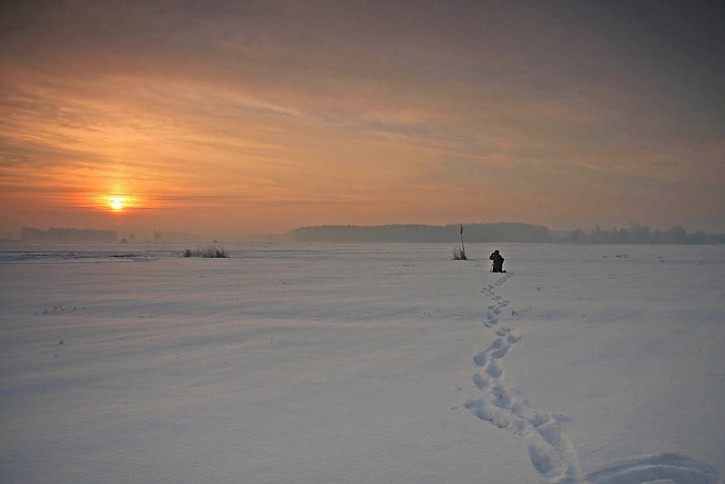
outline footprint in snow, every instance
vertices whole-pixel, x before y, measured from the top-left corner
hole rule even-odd
[[[715,468],[706,464],[682,455],[669,453],[625,460],[584,475],[578,464],[575,448],[564,432],[561,424],[569,420],[566,416],[532,410],[528,401],[519,401],[511,390],[506,387],[502,362],[521,338],[508,327],[500,326],[498,317],[509,302],[493,291],[514,275],[509,273],[480,291],[496,303],[487,306],[486,328],[496,327],[496,339],[486,349],[474,356],[474,363],[481,370],[472,376],[475,387],[482,392],[482,398],[467,401],[464,405],[474,416],[514,435],[527,438],[529,459],[535,470],[547,481],[574,484],[613,484],[654,482],[671,483],[714,484],[722,482]]]
[[[488,328],[496,326],[496,338],[486,349],[474,356],[474,364],[481,369],[472,378],[475,387],[483,393],[483,398],[466,402],[465,407],[475,416],[515,435],[523,436],[532,442],[529,446],[529,457],[534,468],[544,477],[549,479],[568,478],[579,475],[579,471],[574,450],[567,438],[563,435],[559,421],[553,415],[527,410],[527,402],[520,402],[506,384],[502,362],[521,338],[508,327],[499,326],[499,319],[503,309],[511,303],[493,291],[505,282],[513,275],[510,273],[480,291],[492,300],[493,304],[488,305],[484,326]]]

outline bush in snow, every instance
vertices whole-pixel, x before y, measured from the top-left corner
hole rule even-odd
[[[209,244],[211,245],[197,247],[195,250],[187,249],[183,252],[183,257],[191,257],[214,258],[228,258],[229,256],[225,249],[214,244]]]

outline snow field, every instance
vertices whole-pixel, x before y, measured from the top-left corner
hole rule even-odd
[[[723,286],[725,255],[720,247],[583,247],[536,245],[466,246],[474,261],[452,261],[447,245],[387,245],[232,248],[230,259],[185,259],[154,246],[117,259],[91,250],[68,257],[35,257],[29,249],[4,254],[0,270],[0,479],[4,482],[523,482],[716,482],[725,470],[725,444],[722,430],[725,387]],[[508,274],[491,274],[487,255],[494,248],[502,249]]]

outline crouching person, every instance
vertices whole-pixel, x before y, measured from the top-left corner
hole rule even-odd
[[[499,252],[499,250],[495,250],[490,256],[489,258],[492,262],[492,267],[491,271],[500,273],[504,272],[503,267],[504,259]]]

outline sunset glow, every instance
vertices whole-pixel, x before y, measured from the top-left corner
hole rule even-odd
[[[138,208],[138,198],[127,195],[112,194],[110,195],[104,195],[97,197],[97,204],[100,209],[119,214],[127,211],[132,208]]]
[[[118,212],[123,210],[125,206],[124,199],[123,197],[118,196],[114,196],[109,199],[111,209]]]
[[[344,2],[216,2],[214,7],[193,9],[182,4],[87,4],[82,1],[66,8],[49,3],[15,3],[2,12],[0,75],[0,182],[0,230],[59,224],[147,232],[157,230],[202,233],[277,233],[303,225],[486,222],[513,221],[542,224],[557,229],[628,226],[632,221],[666,229],[677,224],[692,229],[725,230],[725,63],[725,35],[711,6],[649,2],[625,5],[494,2],[372,2],[348,8]]]

